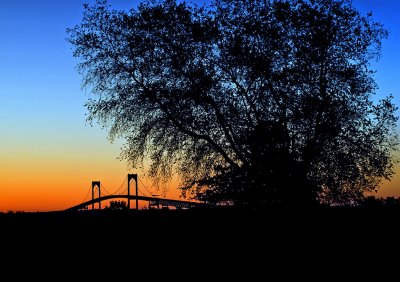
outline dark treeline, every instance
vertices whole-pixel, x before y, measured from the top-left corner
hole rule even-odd
[[[57,215],[66,214],[77,215],[81,214],[83,216],[88,215],[111,214],[115,212],[120,215],[125,213],[128,214],[138,214],[142,213],[165,214],[171,212],[192,214],[197,212],[197,211],[226,212],[235,214],[238,211],[251,211],[263,213],[265,211],[274,211],[291,212],[296,211],[300,212],[308,210],[331,210],[333,213],[337,210],[344,208],[347,210],[371,210],[383,208],[400,208],[400,196],[398,197],[392,196],[382,197],[370,195],[365,197],[358,201],[351,204],[333,206],[331,205],[323,205],[314,206],[310,209],[307,207],[306,209],[299,207],[283,207],[278,205],[274,206],[270,206],[265,209],[254,209],[245,207],[229,206],[211,206],[199,208],[193,208],[192,211],[186,209],[182,210],[170,209],[150,209],[146,207],[138,211],[134,209],[128,209],[126,201],[120,200],[110,201],[109,205],[107,205],[101,210],[96,209],[92,210],[84,210],[73,212],[59,211],[37,212],[30,212],[10,210],[6,212],[0,212],[0,215],[16,215],[16,216],[24,214],[37,215],[39,216],[45,214],[51,215],[49,214]]]
[[[360,207],[375,208],[385,207],[394,208],[400,208],[400,197],[396,197],[392,196],[384,197],[368,196],[358,203]]]

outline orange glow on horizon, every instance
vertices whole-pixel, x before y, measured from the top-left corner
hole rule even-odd
[[[57,176],[42,178],[43,179],[30,177],[26,178],[19,178],[18,184],[9,182],[5,179],[0,179],[0,186],[9,188],[1,188],[0,212],[17,211],[25,211],[29,212],[44,211],[54,211],[63,210],[81,203],[90,200],[92,196],[91,191],[92,180],[90,180],[83,175],[75,175],[68,179],[57,178]],[[120,186],[126,175],[119,174],[114,175],[114,179],[106,180],[108,179],[101,180],[101,195],[114,194]],[[166,198],[173,199],[180,199],[178,190],[170,183],[169,188],[166,194]],[[143,186],[139,180],[139,195],[152,196]],[[135,196],[135,182],[133,179],[130,186],[130,194]],[[127,195],[127,181],[125,181],[123,186],[119,191],[125,193],[117,193]],[[139,201],[139,208],[147,207],[147,202]],[[103,201],[100,206],[103,208],[109,205],[109,201]],[[97,187],[94,191],[94,198],[99,196]],[[135,200],[131,200],[131,208],[135,208]],[[126,202],[128,200],[120,198],[114,200],[122,200]],[[156,192],[162,197],[163,192]],[[95,208],[98,209],[98,204],[95,204]]]
[[[5,158],[0,161],[2,168],[2,175],[0,179],[0,212],[19,211],[33,212],[40,211],[54,211],[63,210],[81,203],[85,200],[91,199],[91,189],[92,181],[100,181],[103,188],[102,195],[115,193],[120,186],[120,193],[127,190],[127,173],[137,173],[139,178],[138,187],[146,196],[151,196],[149,192],[163,196],[163,191],[157,190],[152,186],[150,181],[141,177],[141,171],[128,170],[125,162],[116,160],[107,162],[104,158],[99,160],[91,158],[80,160],[71,156],[62,158],[58,160],[51,156],[42,156],[39,160],[36,156],[20,160]],[[384,181],[376,196],[381,197],[393,196],[399,198],[400,177],[398,172],[390,181]],[[172,199],[181,199],[176,179],[168,183],[165,197]],[[135,195],[135,180],[131,181],[131,194]],[[147,202],[139,201],[139,208],[147,207]],[[135,208],[135,201],[131,199],[131,208]],[[102,209],[110,203],[102,202]],[[98,197],[98,192],[96,188],[94,197]]]
[[[120,192],[127,191],[127,183],[126,179],[128,173],[137,173],[139,178],[138,187],[146,196],[150,196],[148,191],[143,187],[162,195],[162,191],[156,191],[148,180],[142,179],[140,171],[129,170],[125,162],[118,160],[107,161],[103,158],[88,157],[82,160],[72,154],[60,156],[42,155],[37,154],[18,159],[5,156],[0,161],[2,172],[0,179],[0,212],[17,211],[35,212],[40,211],[56,211],[65,209],[82,203],[86,196],[86,200],[91,199],[91,189],[92,181],[100,181],[103,188],[102,196],[107,192],[113,194],[120,187]],[[179,199],[179,192],[176,188],[176,183],[172,182],[167,185],[168,189],[165,196],[172,199]],[[131,194],[135,195],[135,180],[131,181]],[[148,204],[140,202],[139,207],[143,207]],[[135,201],[131,201],[131,208],[135,206]],[[94,197],[98,197],[98,192],[96,188]],[[103,202],[102,208],[108,203]],[[121,186],[125,179],[124,187]]]

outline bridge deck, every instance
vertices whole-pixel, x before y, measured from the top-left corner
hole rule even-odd
[[[141,196],[131,195],[109,195],[105,196],[102,196],[98,198],[90,200],[66,209],[66,211],[74,210],[78,210],[86,207],[93,204],[101,202],[107,200],[118,198],[124,198],[130,200],[134,200],[139,199],[137,200],[151,201],[155,202],[161,205],[173,206],[181,208],[189,208],[203,206],[207,204],[200,202],[195,202],[179,200],[162,198],[156,197]]]

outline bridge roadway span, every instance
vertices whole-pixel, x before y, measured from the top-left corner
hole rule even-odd
[[[130,200],[142,200],[152,202],[160,205],[173,206],[177,208],[189,208],[206,206],[206,203],[196,202],[186,201],[170,199],[154,197],[143,196],[129,195],[105,195],[107,196],[102,196],[98,198],[93,199],[71,207],[66,209],[65,211],[69,211],[82,209],[90,205],[103,201],[118,198],[124,198]]]

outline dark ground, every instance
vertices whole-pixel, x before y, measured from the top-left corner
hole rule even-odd
[[[0,214],[1,270],[12,272],[16,281],[28,274],[31,279],[47,276],[53,280],[53,272],[63,281],[62,277],[85,277],[90,280],[103,279],[112,272],[116,276],[107,280],[115,281],[122,279],[117,275],[125,273],[144,272],[150,280],[179,276],[187,281],[208,281],[237,279],[243,281],[272,280],[265,278],[277,273],[280,278],[271,281],[289,281],[314,277],[319,281],[320,272],[330,275],[328,281],[342,280],[341,273],[364,274],[368,271],[390,273],[398,263],[400,235],[400,208],[377,208],[373,209],[343,208],[275,209],[259,210],[170,210],[92,211],[70,212],[6,213]],[[34,270],[27,273],[26,267]]]
[[[0,214],[0,226],[3,235],[38,234],[58,233],[75,235],[84,232],[95,234],[106,234],[113,235],[126,232],[132,237],[159,237],[178,236],[182,238],[182,234],[208,237],[212,234],[220,234],[233,237],[253,236],[285,236],[290,234],[295,238],[300,238],[302,234],[328,236],[338,233],[360,235],[364,233],[383,233],[400,235],[399,227],[400,219],[400,208],[379,207],[375,208],[328,208],[305,208],[301,209],[275,208],[260,210],[222,209],[163,210],[135,210],[123,211],[101,210],[73,211],[4,213]]]

